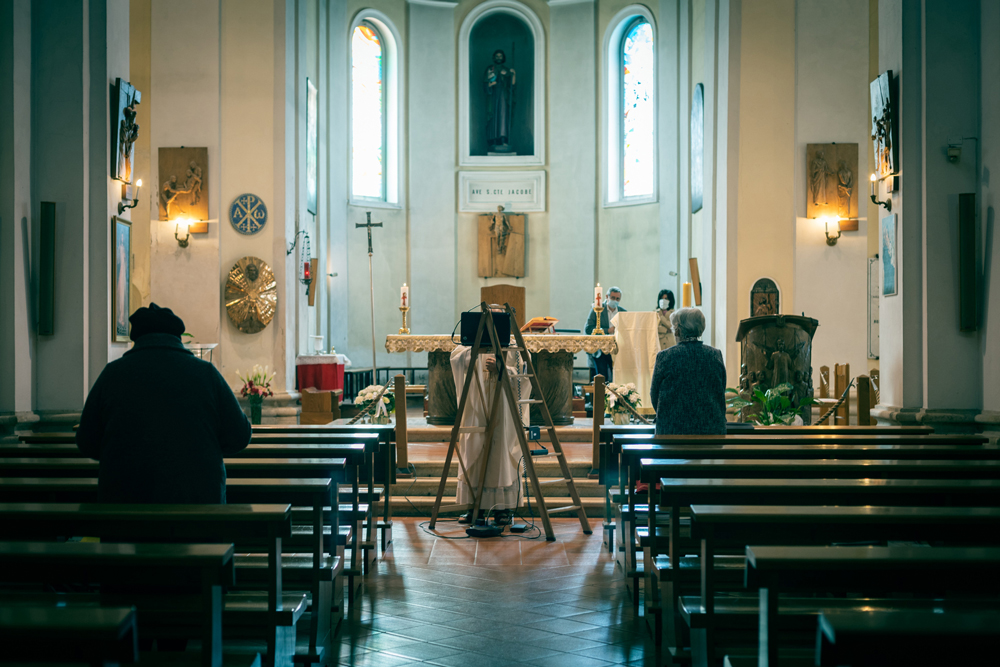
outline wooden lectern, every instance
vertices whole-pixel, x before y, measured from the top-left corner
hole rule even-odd
[[[527,314],[525,310],[525,288],[518,286],[506,284],[497,284],[499,285],[485,286],[481,287],[481,300],[489,304],[497,304],[502,305],[507,302],[514,310],[516,319],[519,326],[528,321]]]

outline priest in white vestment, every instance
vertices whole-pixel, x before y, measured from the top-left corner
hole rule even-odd
[[[497,408],[501,413],[501,418],[496,428],[488,462],[485,455],[485,433],[467,433],[460,435],[458,449],[466,468],[465,473],[459,465],[457,492],[457,504],[471,504],[485,464],[486,474],[480,505],[480,511],[516,509],[519,490],[518,469],[521,453],[516,429],[528,423],[528,405],[522,406],[522,425],[516,424],[506,397],[502,395]],[[479,383],[473,378],[461,423],[462,427],[486,427],[495,392],[502,391],[495,367],[495,356],[491,354],[480,354],[476,364]],[[459,346],[453,350],[450,358],[459,400],[471,362],[471,347]],[[529,398],[531,388],[528,379],[510,377],[515,400]],[[507,369],[513,375],[517,373],[518,355],[514,352],[506,352]]]

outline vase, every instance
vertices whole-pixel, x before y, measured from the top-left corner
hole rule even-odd
[[[630,422],[630,418],[629,414],[625,413],[616,413],[612,414],[612,424],[619,425],[628,425]]]
[[[250,407],[250,419],[252,425],[260,425],[262,416],[262,406],[263,398],[251,396],[248,400]]]

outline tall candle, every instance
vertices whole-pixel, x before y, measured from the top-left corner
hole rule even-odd
[[[870,189],[871,190],[870,195],[871,197],[875,197],[877,193],[877,183],[876,176],[873,172],[870,177],[871,184]]]
[[[599,282],[595,287],[595,292],[594,307],[600,307],[602,303],[602,288]]]
[[[684,282],[682,288],[682,307],[691,307],[693,298],[693,288],[692,283],[688,282]]]
[[[409,307],[410,301],[410,289],[405,282],[401,288],[400,307]]]

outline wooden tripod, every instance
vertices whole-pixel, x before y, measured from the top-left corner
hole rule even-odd
[[[482,314],[472,348],[469,372],[466,376],[443,470],[429,526],[434,529],[440,511],[456,511],[471,510],[471,518],[476,519],[481,508],[482,492],[495,432],[503,416],[500,406],[501,393],[506,398],[513,420],[517,426],[518,440],[547,540],[555,540],[549,516],[552,512],[576,511],[585,535],[592,532],[540,387],[530,357],[510,306],[505,303],[504,308],[510,319],[512,332],[516,342],[516,346],[502,346],[493,323],[492,313],[487,303],[481,302]],[[518,410],[519,405],[539,405],[553,449],[561,468],[562,479],[546,480],[545,484],[566,483],[573,504],[563,507],[548,509],[543,496]],[[485,433],[485,457],[478,485],[473,487],[473,504],[441,505],[453,455],[457,454],[460,467],[465,479],[469,480],[468,471],[457,447],[459,436],[464,433]],[[461,427],[462,419],[469,402],[469,394],[474,378],[485,409],[485,395],[477,372],[476,361],[481,353],[495,354],[499,380],[487,418],[487,427]],[[516,399],[511,384],[511,375],[503,359],[503,349],[518,351],[527,372],[512,377],[530,379],[532,395],[539,398]],[[488,332],[491,347],[484,349],[480,345],[484,329]]]

